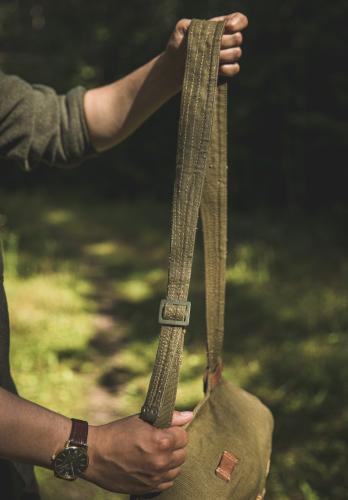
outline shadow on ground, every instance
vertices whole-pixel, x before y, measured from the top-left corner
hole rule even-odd
[[[346,214],[338,209],[328,214],[304,214],[299,212],[234,214],[230,222],[230,248],[227,278],[226,325],[225,353],[226,375],[258,395],[271,407],[276,419],[272,473],[269,482],[269,498],[276,500],[344,499],[348,486],[345,466],[348,437],[348,408],[347,404],[348,350],[346,337],[348,330],[348,271]],[[153,202],[115,203],[86,199],[50,199],[42,195],[21,195],[2,198],[9,220],[5,241],[11,263],[11,244],[20,256],[17,272],[24,277],[37,273],[47,273],[64,268],[82,276],[92,284],[88,297],[96,304],[95,333],[86,349],[60,350],[57,355],[61,361],[71,363],[77,372],[91,362],[99,367],[95,375],[100,388],[118,397],[121,415],[138,409],[144,397],[156,347],[158,305],[165,292],[167,262],[169,209]],[[193,406],[199,399],[200,375],[204,365],[203,333],[204,329],[204,298],[201,243],[199,236],[191,292],[193,308],[182,377],[183,389],[178,402],[179,407]]]

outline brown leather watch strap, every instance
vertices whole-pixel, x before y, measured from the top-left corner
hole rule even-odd
[[[71,420],[72,422],[72,426],[69,441],[70,445],[75,446],[87,446],[88,428],[88,422],[72,418]]]

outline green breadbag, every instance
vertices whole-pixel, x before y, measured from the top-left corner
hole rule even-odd
[[[161,302],[159,317],[161,328],[158,350],[146,399],[141,412],[141,418],[157,427],[164,428],[170,426],[175,403],[185,332],[189,322],[191,304],[187,301],[189,289],[197,223],[200,209],[204,234],[207,334],[207,367],[204,379],[205,397],[194,411],[194,418],[187,428],[189,439],[187,459],[173,487],[156,496],[164,500],[259,500],[264,498],[266,478],[269,470],[273,424],[272,414],[256,397],[222,379],[222,352],[224,324],[225,283],[227,231],[227,83],[218,83],[219,50],[225,23],[193,20],[189,28],[186,65],[182,96],[177,155],[177,168],[173,200],[167,298]]]

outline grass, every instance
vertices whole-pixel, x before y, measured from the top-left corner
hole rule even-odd
[[[64,196],[56,197],[40,194],[3,194],[0,210],[8,215],[7,227],[3,235],[6,258],[6,283],[12,322],[12,365],[21,395],[67,415],[83,418],[97,424],[138,411],[144,398],[156,347],[156,318],[158,304],[165,292],[168,242],[168,209],[153,202],[119,203]],[[276,418],[272,470],[268,486],[268,498],[272,500],[340,500],[344,498],[348,485],[345,469],[348,413],[347,397],[348,357],[347,337],[348,327],[348,274],[347,239],[345,229],[346,214],[338,209],[328,214],[304,214],[299,212],[234,214],[231,219],[227,293],[225,355],[226,376],[260,396],[271,408]],[[202,338],[204,330],[202,254],[199,238],[191,289],[192,321],[188,335],[178,400],[178,408],[192,407],[201,397],[201,373],[205,364]],[[82,481],[67,485],[53,479],[49,471],[38,470],[44,500],[125,498],[121,495],[112,495]]]

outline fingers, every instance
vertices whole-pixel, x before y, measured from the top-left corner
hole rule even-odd
[[[232,34],[227,34],[223,35],[221,43],[221,49],[226,49],[239,46],[242,44],[243,38],[242,33],[238,32],[231,35]]]
[[[173,426],[181,426],[186,424],[192,420],[193,416],[193,412],[191,411],[185,411],[181,412],[177,411],[174,411],[174,412],[171,424]]]
[[[166,473],[164,474],[162,478],[164,482],[174,481],[180,474],[181,472],[181,467],[177,467],[170,470]]]
[[[168,469],[171,470],[179,468],[183,465],[186,459],[187,453],[186,447],[178,450],[174,451],[170,460]]]
[[[236,32],[241,31],[247,28],[248,24],[248,19],[244,14],[240,13],[236,13],[225,17],[226,23],[225,31],[228,32],[232,33]]]
[[[219,75],[226,77],[230,77],[234,76],[239,73],[240,69],[238,62],[242,55],[242,51],[240,47],[232,47],[234,48],[225,49],[220,51],[220,60]]]
[[[172,482],[164,482],[166,483],[162,483],[157,487],[157,491],[162,492],[160,491],[164,491],[172,487],[175,484]]]
[[[242,52],[241,48],[237,47],[235,48],[228,49],[222,50],[220,52],[220,64],[229,64],[237,62],[241,57],[242,53]]]
[[[242,50],[240,47],[243,41],[243,37],[241,31],[246,28],[248,24],[248,20],[246,16],[240,13],[236,13],[226,16],[221,16],[214,20],[225,20],[226,22],[225,31],[221,42],[220,59],[219,76],[232,77],[239,73],[240,69],[239,61],[242,55]]]
[[[219,73],[221,76],[228,77],[232,77],[236,75],[240,72],[240,67],[238,63],[234,63],[236,64],[227,64],[220,66]]]
[[[242,31],[248,26],[248,18],[243,14],[239,12],[212,18],[213,21],[225,21],[225,28],[221,43],[219,71],[219,75],[225,77],[232,77],[239,73],[240,69],[238,62],[242,55],[240,47],[243,41]],[[184,74],[185,54],[184,50],[185,46],[185,36],[191,22],[191,19],[181,19],[177,24],[175,29],[167,45],[167,53],[172,54],[182,54],[175,60],[180,62],[176,64],[178,69],[177,74],[181,76],[178,81],[182,82],[182,75]],[[172,423],[173,426],[183,426],[191,420],[188,414],[187,417],[175,412]]]
[[[186,446],[188,442],[188,436],[186,431],[180,427],[171,427],[171,428],[161,431],[159,438],[159,448],[164,451],[177,450]]]
[[[238,13],[233,13],[228,15],[215,17],[210,20],[217,21],[226,21],[225,32],[230,33],[232,33],[244,30],[248,25],[248,19],[244,14],[237,12]]]
[[[186,449],[180,449],[182,450],[177,450],[171,453],[160,454],[154,457],[151,465],[151,469],[155,474],[155,480],[158,480],[159,477],[163,480],[163,475],[167,474],[170,470],[178,468],[182,466],[185,461],[187,453]],[[157,477],[156,474],[161,474]]]
[[[188,433],[182,427],[174,426],[167,429],[155,431],[157,435],[156,439],[158,450],[151,460],[151,469],[149,469],[149,474],[150,482],[157,491],[163,491],[171,487],[176,477],[180,474],[181,468],[185,461],[187,454]],[[176,411],[172,418],[174,422],[187,422],[191,420],[192,416],[192,412],[183,412],[184,415]]]
[[[184,34],[188,29],[190,25],[191,21],[190,19],[181,19],[176,25],[176,29],[179,33]]]
[[[238,12],[227,15],[223,16],[218,16],[211,19],[211,20],[216,21],[226,21],[225,33],[235,33],[244,30],[248,25],[248,18],[243,14]],[[190,19],[181,19],[176,26],[176,30],[182,34],[183,34],[187,31],[191,21]]]

